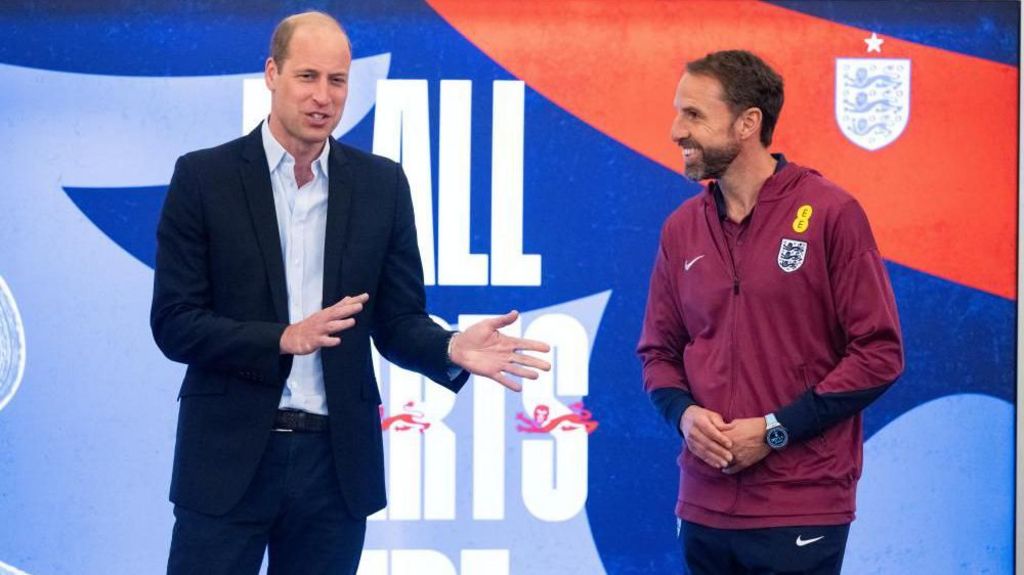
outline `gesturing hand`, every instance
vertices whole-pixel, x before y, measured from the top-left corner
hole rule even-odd
[[[281,354],[307,355],[323,347],[333,347],[339,345],[341,341],[337,334],[355,325],[354,316],[363,309],[363,304],[368,301],[369,295],[365,293],[356,296],[348,296],[331,306],[314,313],[302,320],[287,327],[282,334],[280,341]]]
[[[696,405],[692,405],[685,410],[680,420],[679,427],[685,439],[687,448],[699,458],[709,465],[718,469],[722,469],[728,466],[733,460],[732,448],[734,442],[725,434],[733,428],[733,423],[726,424],[719,413],[706,409]]]
[[[535,369],[549,371],[551,366],[548,362],[520,353],[525,350],[545,353],[550,351],[550,346],[543,342],[511,337],[501,334],[498,330],[513,323],[518,316],[518,312],[512,311],[502,316],[483,320],[471,326],[463,332],[455,335],[452,341],[450,358],[453,363],[474,374],[487,377],[514,391],[521,391],[521,385],[511,379],[509,375],[535,379],[539,376]]]

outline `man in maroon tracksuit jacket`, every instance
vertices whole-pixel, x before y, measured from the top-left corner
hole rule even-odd
[[[904,369],[901,334],[891,286],[865,214],[854,198],[816,172],[767,151],[783,102],[783,79],[758,57],[746,51],[723,51],[689,63],[676,89],[671,137],[681,148],[688,179],[710,181],[705,192],[685,202],[665,222],[652,276],[639,354],[643,363],[644,386],[661,415],[685,437],[677,507],[686,573],[698,574],[781,573],[839,574],[855,506],[855,491],[862,463],[862,410],[892,384]]]

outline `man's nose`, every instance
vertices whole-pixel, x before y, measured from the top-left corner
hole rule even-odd
[[[690,132],[684,120],[678,115],[673,121],[670,128],[670,137],[673,142],[677,142],[690,136]]]
[[[324,105],[328,104],[330,100],[329,95],[329,91],[327,81],[323,80],[317,82],[312,95],[315,102],[319,105]]]

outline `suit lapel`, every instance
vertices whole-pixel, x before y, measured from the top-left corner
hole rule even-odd
[[[323,307],[331,305],[337,301],[342,256],[348,240],[348,228],[351,211],[352,189],[354,182],[351,166],[339,144],[332,138],[328,140],[331,146],[329,157],[329,182],[327,218],[325,236],[323,290]]]
[[[289,323],[287,304],[287,291],[278,225],[268,165],[262,142],[261,127],[258,127],[247,137],[243,151],[244,160],[241,166],[241,174],[245,195],[256,232],[257,239],[263,257],[277,319],[282,322]]]

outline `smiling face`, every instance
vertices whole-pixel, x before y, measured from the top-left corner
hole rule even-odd
[[[265,70],[266,85],[272,94],[269,126],[273,135],[293,157],[309,159],[317,154],[340,120],[347,96],[351,53],[346,35],[332,21],[312,19],[297,24],[287,48],[286,56],[280,59],[268,58]]]
[[[671,129],[671,139],[681,147],[685,165],[684,175],[692,180],[721,179],[741,150],[741,144],[735,130],[737,118],[724,99],[722,87],[718,80],[710,76],[695,74],[684,74],[677,87],[674,102],[676,113]]]

